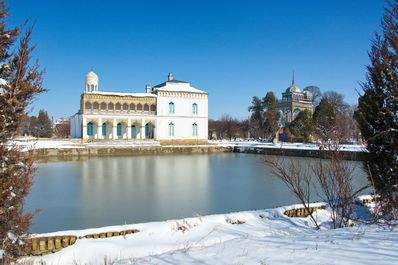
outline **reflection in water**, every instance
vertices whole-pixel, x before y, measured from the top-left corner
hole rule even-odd
[[[128,223],[155,221],[187,217],[197,213],[202,215],[254,209],[268,208],[296,202],[282,182],[271,175],[270,169],[262,163],[261,156],[246,154],[216,154],[212,155],[164,155],[92,158],[84,161],[44,163],[40,164],[34,185],[27,201],[27,210],[42,209],[40,213],[33,219],[32,232],[44,232],[71,229],[79,229]],[[367,183],[363,171],[356,169],[356,184]],[[312,159],[294,158],[305,163]]]

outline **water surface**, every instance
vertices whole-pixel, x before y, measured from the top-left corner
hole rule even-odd
[[[66,161],[39,163],[31,193],[27,200],[27,210],[42,209],[35,217],[31,228],[31,232],[44,232],[95,227],[182,218],[198,214],[202,215],[268,208],[290,204],[297,202],[282,182],[271,174],[270,168],[262,162],[263,155],[228,153],[224,154],[161,155],[91,158],[78,161]],[[366,183],[366,176],[360,168],[361,162],[350,162],[357,166],[355,184],[359,186]],[[292,158],[306,166],[312,158]]]

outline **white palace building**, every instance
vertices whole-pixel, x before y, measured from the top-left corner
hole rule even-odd
[[[153,87],[146,85],[145,93],[124,93],[99,91],[98,75],[91,71],[85,76],[85,88],[80,100],[80,111],[70,118],[71,137],[85,140],[120,139],[136,139],[140,140],[149,139],[157,140],[162,144],[173,143],[180,144],[200,144],[207,143],[208,131],[208,93],[192,87],[190,83],[174,79],[172,73],[168,75],[167,81]]]

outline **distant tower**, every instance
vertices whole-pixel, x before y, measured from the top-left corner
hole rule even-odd
[[[292,86],[296,85],[295,84],[295,78],[294,74],[295,74],[293,70],[292,79]]]
[[[145,88],[146,93],[150,93],[151,91],[151,87],[148,83]]]
[[[92,71],[90,71],[85,77],[85,93],[95,92],[98,91],[98,79],[99,81],[97,74],[96,74]]]

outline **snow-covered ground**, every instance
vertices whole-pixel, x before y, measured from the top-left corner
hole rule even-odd
[[[80,148],[85,148],[89,147],[95,148],[99,147],[114,148],[118,148],[152,146],[159,146],[159,142],[151,140],[139,141],[132,141],[134,140],[126,141],[122,140],[110,141],[104,141],[83,143],[76,139],[47,139],[25,138],[19,138],[9,142],[10,145],[14,145],[19,147],[23,150],[39,149],[43,149]]]
[[[125,140],[103,141],[83,143],[76,139],[47,139],[25,138],[19,138],[9,143],[19,146],[25,150],[32,149],[61,148],[78,148],[97,147],[110,148],[133,147],[156,146],[160,145],[158,141],[152,140],[146,140],[142,141],[138,140]],[[290,149],[313,150],[320,149],[316,144],[292,143],[266,143],[255,141],[230,141],[222,140],[220,141],[209,141],[209,144],[227,147],[252,148],[279,148]],[[342,151],[350,151],[355,152],[366,151],[366,147],[363,145],[341,145],[340,147]]]
[[[358,223],[353,227],[338,229],[329,229],[328,210],[319,210],[315,213],[322,225],[322,230],[316,230],[309,218],[290,218],[283,215],[285,210],[301,206],[291,206],[265,210],[249,211],[190,218],[179,220],[108,227],[76,231],[65,231],[39,235],[40,236],[71,235],[82,236],[89,234],[130,229],[137,229],[141,231],[131,235],[99,239],[78,239],[75,244],[56,253],[40,257],[33,257],[27,258],[38,264],[43,261],[47,264],[104,264],[105,259],[111,264],[269,264],[398,264],[398,231],[383,226]],[[363,218],[370,208],[362,206],[358,211]]]
[[[237,141],[215,140],[211,140],[208,144],[215,144],[221,146],[228,147],[251,148],[278,148],[289,149],[312,150],[318,150],[319,146],[315,144],[299,143],[287,143],[283,142],[277,143],[262,142],[256,141]],[[366,151],[366,146],[362,145],[352,145],[344,144],[340,146],[340,150],[343,151],[361,152]]]

